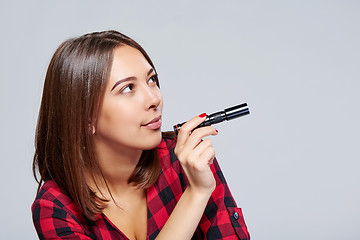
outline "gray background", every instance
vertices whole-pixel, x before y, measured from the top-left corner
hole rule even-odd
[[[355,0],[329,1],[314,0],[294,1],[269,0],[207,1],[91,1],[48,0],[24,1],[1,1],[0,87],[1,121],[0,125],[1,203],[0,238],[5,239],[37,239],[32,223],[30,207],[35,195],[36,185],[31,172],[34,133],[46,67],[55,49],[65,39],[93,31],[115,29],[125,33],[137,40],[148,52],[157,68],[165,101],[163,130],[170,130],[173,124],[183,121],[203,112],[211,113],[247,101],[252,113],[247,117],[218,125],[219,136],[213,138],[218,159],[238,205],[242,207],[252,239],[280,239],[284,240],[311,239],[360,239],[359,227],[360,219],[359,158],[360,115],[359,110],[360,2]]]

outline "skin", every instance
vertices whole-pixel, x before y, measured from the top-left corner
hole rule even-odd
[[[103,212],[114,225],[118,227],[129,239],[146,239],[147,214],[146,191],[128,183],[129,178],[138,162],[143,150],[155,148],[161,141],[161,128],[149,127],[148,123],[161,116],[163,104],[162,95],[154,80],[155,72],[147,61],[138,50],[129,46],[122,46],[114,49],[114,58],[109,80],[107,84],[103,102],[95,124],[93,124],[93,138],[100,168],[106,180],[115,203],[108,193],[106,186],[100,183],[101,196],[111,200]],[[218,134],[213,127],[204,127],[192,131],[196,126],[206,119],[205,118],[195,117],[183,125],[178,135],[178,140],[175,152],[189,180],[189,184],[157,238],[158,239],[191,239],[203,213],[209,198],[215,187],[215,180],[210,167],[215,155],[210,139],[201,140],[205,137]]]
[[[139,51],[129,46],[115,48],[113,62],[109,80],[107,84],[103,101],[100,111],[97,118],[93,136],[100,164],[105,172],[110,176],[105,176],[108,181],[113,181],[117,184],[128,179],[136,164],[143,150],[155,148],[161,142],[161,129],[152,130],[143,126],[157,117],[161,116],[163,104],[162,96],[160,90],[154,81],[155,71],[149,72],[152,68]]]

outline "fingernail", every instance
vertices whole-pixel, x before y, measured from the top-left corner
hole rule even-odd
[[[217,131],[219,130],[215,129],[217,133],[219,132]]]
[[[198,116],[201,118],[202,118],[206,117],[206,113],[203,113]]]

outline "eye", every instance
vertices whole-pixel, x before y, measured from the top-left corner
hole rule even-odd
[[[158,77],[156,74],[154,75],[153,76],[149,78],[148,83],[150,84],[157,85]]]
[[[132,84],[130,84],[128,85],[123,88],[122,87],[121,93],[128,93],[133,91],[134,87],[134,85]]]

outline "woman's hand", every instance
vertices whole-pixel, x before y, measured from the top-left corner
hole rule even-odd
[[[200,221],[210,197],[216,186],[216,182],[213,174],[210,168],[210,164],[212,164],[215,154],[211,141],[208,139],[202,140],[205,136],[217,135],[217,131],[212,127],[202,127],[194,130],[194,128],[204,121],[206,114],[194,118],[182,125],[178,134],[177,144],[174,150],[184,170],[188,180],[188,186],[177,203],[169,218],[157,237],[156,240],[164,240],[171,239],[178,240],[191,239]]]
[[[204,121],[207,115],[203,114],[186,122],[181,128],[178,134],[177,144],[174,151],[180,162],[186,174],[189,184],[188,188],[190,188],[193,193],[211,194],[214,190],[216,186],[216,182],[210,167],[215,156],[215,152],[210,139],[201,140],[205,137],[212,135],[217,135],[217,130],[211,126],[203,127],[193,130],[196,127]]]

